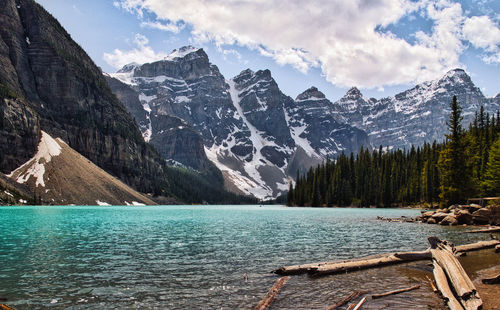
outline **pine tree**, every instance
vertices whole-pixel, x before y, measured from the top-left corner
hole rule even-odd
[[[294,194],[293,185],[291,181],[289,185],[289,190],[287,196],[287,205],[289,206],[293,206],[295,204],[294,199]]]
[[[489,159],[486,168],[483,184],[486,189],[487,194],[495,196],[500,196],[500,137],[493,144],[489,152]]]
[[[440,196],[439,196],[441,204],[444,206],[461,202],[465,200],[469,191],[469,180],[470,176],[466,164],[463,137],[463,131],[461,123],[463,118],[461,114],[461,108],[455,95],[450,105],[451,111],[447,125],[450,133],[446,135],[447,143],[443,151],[441,151],[438,164],[441,176]]]

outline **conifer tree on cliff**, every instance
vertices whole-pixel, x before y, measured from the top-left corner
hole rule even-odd
[[[465,201],[470,191],[470,175],[466,163],[464,134],[461,122],[463,118],[461,114],[461,108],[455,95],[450,105],[451,111],[447,125],[450,133],[446,135],[447,143],[445,147],[440,153],[438,164],[439,171],[441,176],[441,182],[439,199],[442,206],[447,206]]]

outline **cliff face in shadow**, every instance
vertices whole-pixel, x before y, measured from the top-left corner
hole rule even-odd
[[[2,102],[3,126],[0,130],[10,130],[8,135],[2,134],[5,149],[19,149],[19,156],[13,161],[8,158],[8,152],[2,152],[1,170],[7,172],[32,155],[39,139],[39,126],[53,136],[62,138],[70,146],[96,164],[130,185],[144,192],[159,192],[168,186],[164,162],[153,148],[145,143],[136,124],[123,106],[111,92],[100,70],[82,49],[50,14],[32,0],[0,0],[0,82],[2,89],[2,98],[6,98],[13,94],[29,104],[17,104],[12,100]]]

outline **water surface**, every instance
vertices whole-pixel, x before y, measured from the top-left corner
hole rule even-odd
[[[7,304],[23,309],[38,309],[50,307],[56,309],[238,309],[251,309],[265,294],[277,278],[268,272],[283,265],[348,258],[399,250],[415,250],[427,248],[427,237],[433,234],[459,244],[475,241],[485,236],[461,233],[463,227],[443,227],[436,225],[376,221],[376,216],[393,217],[418,215],[419,210],[383,209],[332,209],[288,208],[279,206],[173,206],[129,207],[43,207],[0,207],[0,298],[7,298]],[[381,288],[406,284],[421,276],[422,265],[387,267],[381,276],[381,271],[366,271],[345,275],[312,279],[306,276],[293,277],[276,302],[273,309],[320,309],[368,282]],[[424,297],[421,293],[414,293],[413,298]],[[244,272],[248,275],[248,282],[244,282]]]

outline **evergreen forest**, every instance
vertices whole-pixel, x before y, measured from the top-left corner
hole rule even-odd
[[[386,207],[425,203],[433,205],[439,204],[445,206],[452,204],[465,202],[470,197],[500,196],[500,111],[493,115],[484,112],[482,106],[467,129],[462,128],[463,115],[455,96],[450,104],[451,111],[447,124],[449,132],[444,138],[444,143],[426,143],[420,147],[412,147],[408,150],[387,150],[381,146],[374,150],[362,147],[357,154],[342,154],[334,160],[329,160],[311,169],[304,175],[297,174],[295,187],[291,183],[287,197],[287,206],[335,206]]]

